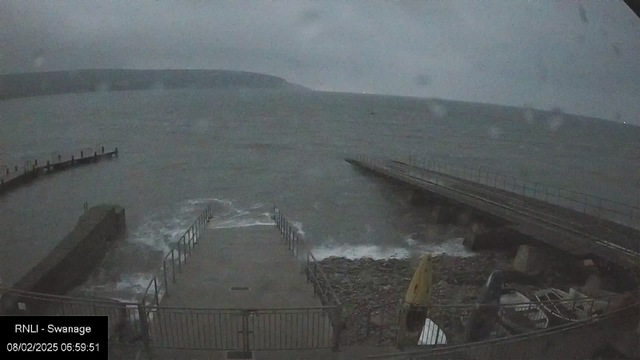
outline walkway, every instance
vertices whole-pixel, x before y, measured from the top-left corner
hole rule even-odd
[[[176,284],[172,286],[171,296],[163,299],[161,305],[165,307],[208,308],[228,309],[232,308],[249,309],[307,307],[321,307],[320,301],[313,295],[313,288],[306,281],[294,257],[289,254],[275,225],[222,229],[205,229],[194,250],[195,254],[189,257]]]
[[[640,248],[640,231],[632,228],[540,200],[429,170],[390,160],[363,161],[347,159],[350,163],[420,188],[503,219],[510,223],[509,227],[523,234],[562,250],[581,257],[590,256],[597,256],[624,266],[638,266],[640,259],[638,252]]]
[[[205,230],[194,249],[195,253],[189,257],[171,290],[170,295],[165,297],[150,323],[152,345],[155,354],[180,355],[180,357],[196,358],[204,352],[211,358],[226,355],[226,351],[259,350],[312,349],[323,348],[330,352],[333,332],[329,319],[332,309],[323,308],[295,259],[288,251],[277,228],[273,226],[255,226],[239,228]]]

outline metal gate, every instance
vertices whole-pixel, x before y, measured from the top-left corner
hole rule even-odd
[[[196,309],[149,307],[147,314],[150,346],[156,348],[186,349],[229,350],[251,351],[256,350],[275,350],[298,349],[332,348],[337,340],[331,320],[335,313],[334,308],[328,307],[288,309]]]

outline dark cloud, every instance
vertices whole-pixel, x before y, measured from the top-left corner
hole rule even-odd
[[[301,1],[210,2],[202,1],[41,1],[5,0],[0,2],[0,72],[37,71],[82,68],[210,68],[253,71],[281,76],[290,81],[321,90],[364,92],[444,98],[514,105],[525,103],[537,108],[563,107],[568,112],[610,118],[617,110],[627,119],[640,118],[640,75],[635,64],[640,56],[640,32],[635,15],[622,3],[584,2],[579,5],[579,18],[574,2],[509,2],[490,0],[479,2],[411,1],[382,2],[374,6],[365,1],[305,2]]]

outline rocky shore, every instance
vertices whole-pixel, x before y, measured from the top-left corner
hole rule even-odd
[[[395,340],[398,318],[398,311],[414,272],[419,262],[419,258],[376,260],[365,258],[353,260],[337,257],[329,257],[320,262],[337,296],[343,302],[343,317],[346,323],[342,338],[344,344],[390,344]],[[479,290],[485,283],[492,270],[503,270],[506,276],[505,287],[515,288],[529,296],[533,290],[551,286],[561,288],[578,285],[584,280],[583,274],[578,274],[567,266],[559,263],[536,277],[525,276],[513,270],[512,264],[517,248],[504,251],[482,251],[471,257],[457,257],[445,255],[434,256],[434,287],[432,293],[432,305],[461,305],[474,303]]]

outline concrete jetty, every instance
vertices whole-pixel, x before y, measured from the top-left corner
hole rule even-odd
[[[42,293],[56,295],[63,295],[84,281],[106,253],[110,243],[119,237],[126,227],[125,212],[123,208],[116,205],[99,205],[88,209],[79,219],[78,223],[70,233],[43,259],[22,277],[12,285],[12,289],[22,292]],[[0,309],[0,313],[37,313],[39,309],[32,309],[36,304],[40,304],[36,298],[31,305],[31,299],[8,295],[3,295]]]
[[[150,322],[150,336],[153,348],[191,349],[189,356],[198,359],[198,351],[207,350],[209,358],[226,358],[225,351],[244,353],[259,350],[327,349],[321,352],[326,356],[330,352],[333,342],[333,330],[329,319],[331,308],[324,308],[301,272],[295,257],[289,254],[276,225],[223,229],[205,229],[193,250],[195,254],[189,257],[171,290],[170,294],[162,299]],[[154,354],[160,358],[170,358],[174,355],[187,356],[183,351],[154,349]],[[189,334],[183,333],[181,329],[191,328]]]
[[[391,159],[362,158],[345,160],[358,167],[389,178],[420,190],[455,209],[465,208],[491,219],[500,226],[493,229],[488,229],[482,234],[484,238],[505,237],[505,232],[536,241],[581,258],[597,258],[629,268],[637,267],[640,263],[640,231],[628,225],[592,215],[585,211],[580,212],[568,207],[561,206],[542,200],[538,197],[527,196],[430,169]]]

